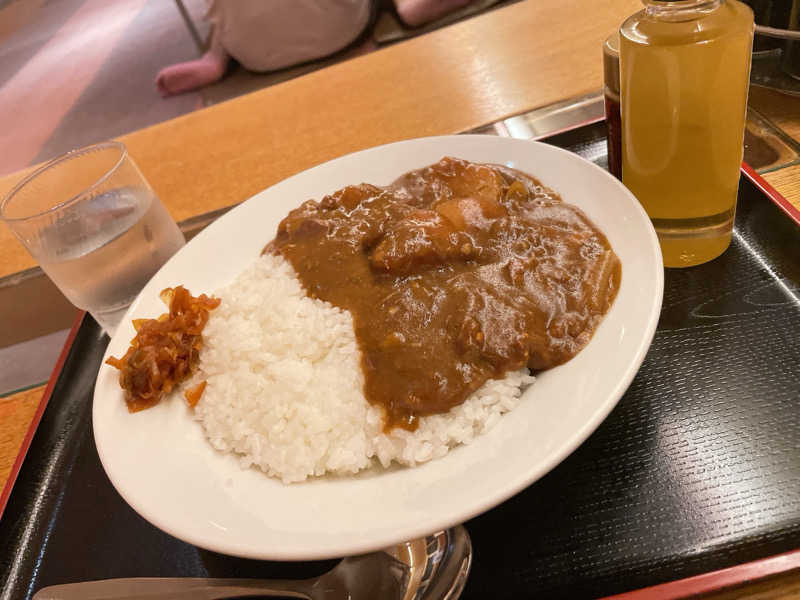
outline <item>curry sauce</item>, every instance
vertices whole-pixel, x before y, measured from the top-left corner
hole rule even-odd
[[[365,184],[349,186],[317,201],[310,200],[291,212],[279,225],[276,237],[263,251],[282,255],[291,263],[308,295],[349,311],[352,316],[365,379],[364,390],[368,402],[384,407],[384,428],[416,429],[420,416],[449,411],[488,380],[527,366],[535,372],[564,363],[586,345],[614,300],[621,280],[621,265],[605,237],[578,208],[568,204],[533,177],[511,168],[446,158],[436,164],[405,174],[386,188]]]

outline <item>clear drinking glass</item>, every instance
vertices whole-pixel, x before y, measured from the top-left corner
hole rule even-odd
[[[109,335],[113,334],[126,309],[149,279],[185,242],[183,235],[133,161],[122,143],[112,141],[98,144],[70,152],[45,164],[21,181],[0,203],[0,216],[56,285],[74,305],[89,312]]]

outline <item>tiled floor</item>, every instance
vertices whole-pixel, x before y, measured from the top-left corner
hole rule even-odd
[[[173,0],[0,0],[0,172],[0,176],[53,157],[70,149],[109,138],[195,110],[377,48],[373,33],[384,33],[398,27],[384,8],[378,24],[351,47],[329,59],[273,73],[255,75],[235,66],[222,81],[201,91],[165,99],[159,96],[153,83],[156,74],[162,67],[197,57],[198,51]],[[208,25],[202,21],[206,0],[183,0],[202,36],[207,35]],[[503,0],[497,6],[519,0]]]

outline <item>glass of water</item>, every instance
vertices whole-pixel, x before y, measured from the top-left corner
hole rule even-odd
[[[98,144],[70,152],[45,164],[21,181],[0,203],[0,215],[50,278],[74,305],[89,312],[109,335],[113,334],[127,308],[150,278],[185,242],[183,235],[133,161],[122,143],[112,141]]]

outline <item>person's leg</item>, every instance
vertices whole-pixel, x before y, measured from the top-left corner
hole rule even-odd
[[[397,12],[401,19],[409,26],[414,27],[427,23],[440,17],[452,11],[467,5],[472,0],[394,0]]]
[[[182,93],[203,87],[217,81],[222,78],[228,65],[230,57],[220,42],[215,28],[212,32],[210,46],[207,52],[199,59],[170,66],[161,70],[156,77],[156,86],[161,95],[165,97]]]

